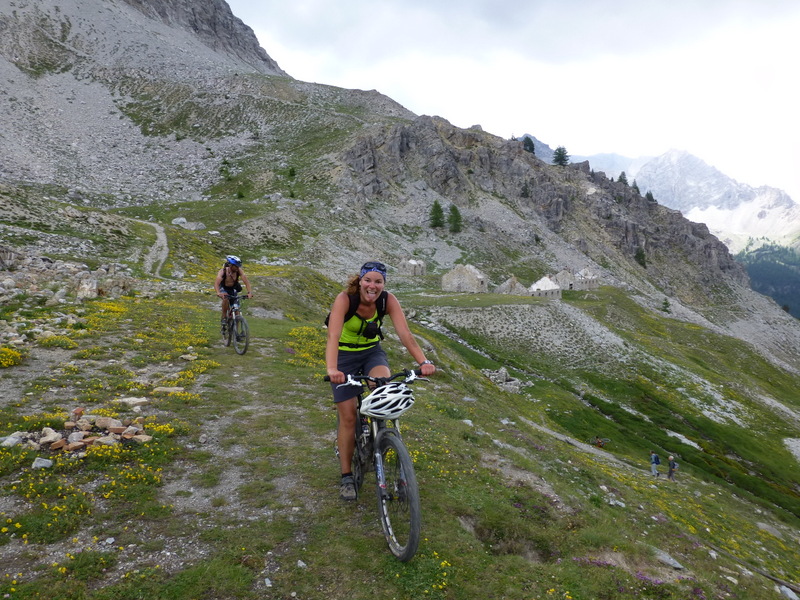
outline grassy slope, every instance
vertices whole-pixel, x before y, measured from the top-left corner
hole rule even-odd
[[[34,379],[2,408],[0,433],[58,423],[74,405],[136,416],[111,401],[125,394],[152,398],[145,411],[157,440],[142,456],[88,457],[79,467],[66,463],[34,475],[28,468],[35,453],[2,450],[0,506],[10,529],[2,534],[0,593],[15,588],[19,597],[110,598],[290,598],[372,598],[376,591],[395,598],[717,598],[730,590],[743,599],[774,598],[773,584],[753,569],[791,580],[800,570],[796,517],[711,474],[701,462],[682,458],[678,484],[650,478],[645,460],[650,446],[676,447],[662,432],[656,417],[677,403],[687,416],[685,398],[655,384],[655,374],[638,379],[588,371],[537,380],[520,395],[500,390],[479,372],[498,364],[420,327],[416,333],[432,346],[441,372],[417,390],[418,403],[406,419],[405,436],[415,458],[423,496],[424,538],[418,555],[410,564],[397,564],[386,551],[369,489],[355,507],[339,503],[331,434],[335,420],[326,386],[320,382],[323,333],[318,326],[337,285],[320,285],[300,270],[274,269],[252,272],[259,298],[248,306],[254,341],[244,358],[216,342],[214,299],[194,295],[157,299],[88,303],[87,328],[74,331],[75,348],[37,348],[24,365],[36,367],[58,353],[57,372]],[[611,324],[633,344],[707,377],[733,378],[741,366],[735,357],[748,350],[729,340],[716,339],[714,356],[697,338],[711,334],[625,305],[628,322],[602,314],[622,298],[590,300],[578,295],[569,301]],[[770,468],[770,481],[796,480],[796,462],[761,455],[783,451],[775,438],[788,432],[782,424],[759,420],[767,432],[758,444],[747,444],[748,432],[694,417],[671,429],[700,437],[716,426],[711,454],[724,460],[732,436],[741,461]],[[743,377],[777,396],[795,382],[780,372],[759,376],[763,364],[753,366]],[[613,440],[605,454],[575,442],[597,432]],[[655,559],[654,545],[688,567],[677,572]],[[188,392],[161,396],[151,392],[159,384],[184,384]],[[615,406],[622,401],[648,417],[625,421]],[[254,318],[258,308],[283,309],[288,319]],[[55,483],[81,490],[80,504],[58,491]],[[390,339],[392,365],[400,367],[407,361]],[[197,362],[180,360],[188,345],[200,356]],[[589,390],[582,403],[574,391],[578,384]],[[16,366],[0,372],[14,379]],[[20,480],[37,493],[21,492]],[[91,518],[72,513],[90,508]],[[161,319],[177,326],[158,328]],[[106,498],[113,480],[119,488]],[[734,557],[750,565],[745,572]],[[413,295],[403,301],[414,308]]]

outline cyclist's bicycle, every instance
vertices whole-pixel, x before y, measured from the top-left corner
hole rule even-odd
[[[221,333],[224,345],[229,347],[232,343],[237,354],[242,355],[247,351],[249,344],[249,328],[246,320],[242,314],[241,309],[241,301],[247,298],[245,296],[233,295],[227,294],[229,305],[225,321],[221,326]]]
[[[357,414],[355,447],[351,464],[357,495],[368,471],[375,471],[379,515],[383,531],[391,552],[402,562],[410,560],[416,553],[420,539],[421,517],[419,491],[412,461],[400,435],[399,417],[409,409],[415,400],[409,385],[416,380],[423,380],[420,370],[404,370],[385,378],[375,378],[367,375],[349,376],[343,386],[354,386],[358,388]],[[364,397],[364,381],[373,383],[377,386],[368,396]]]

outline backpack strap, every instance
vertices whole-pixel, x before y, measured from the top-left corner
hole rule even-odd
[[[383,290],[380,295],[376,302],[376,306],[378,314],[378,320],[380,326],[387,311],[388,293],[386,290]]]
[[[378,314],[377,319],[379,330],[379,334],[382,340],[383,339],[383,335],[380,329],[384,317],[387,311],[388,294],[387,290],[383,290],[376,301],[376,309]],[[348,295],[350,304],[343,321],[346,322],[356,314],[360,303],[360,295],[358,294]],[[326,326],[329,324],[330,314],[329,312],[324,322]]]

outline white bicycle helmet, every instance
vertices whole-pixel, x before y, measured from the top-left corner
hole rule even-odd
[[[242,261],[241,260],[238,256],[233,255],[229,255],[225,258],[227,263],[238,267],[242,265]]]
[[[383,386],[377,388],[362,401],[360,412],[366,415],[382,419],[393,419],[397,418],[409,409],[414,404],[414,399],[412,390],[402,382],[391,382]]]

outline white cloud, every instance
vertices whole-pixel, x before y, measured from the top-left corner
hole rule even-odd
[[[685,149],[744,184],[782,187],[800,203],[800,119],[796,116],[795,63],[800,51],[800,8],[779,0],[706,0],[700,8],[695,0],[673,0],[667,3],[632,0],[582,0],[521,3],[516,0],[464,0],[458,4],[443,0],[388,0],[378,3],[350,0],[335,3],[319,0],[286,3],[231,0],[233,12],[254,29],[263,47],[290,75],[298,79],[357,89],[377,89],[416,113],[439,115],[464,128],[479,123],[488,131],[504,137],[529,133],[552,146],[565,145],[571,154],[614,152],[629,156],[658,155],[672,148]]]

